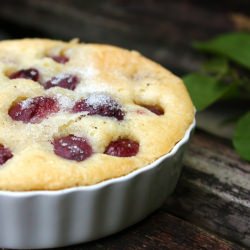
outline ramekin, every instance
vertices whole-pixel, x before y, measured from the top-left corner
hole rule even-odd
[[[0,248],[27,249],[53,248],[91,241],[117,232],[141,220],[161,206],[167,196],[171,194],[175,187],[181,171],[181,161],[185,147],[195,126],[195,120],[185,134],[182,140],[178,142],[170,152],[147,166],[137,170],[125,176],[105,181],[95,185],[79,187],[56,191],[42,191],[20,192],[0,191]]]

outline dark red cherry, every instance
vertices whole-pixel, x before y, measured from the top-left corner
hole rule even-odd
[[[80,100],[76,102],[72,110],[74,113],[83,112],[88,112],[88,115],[98,115],[102,116],[113,117],[117,119],[118,120],[123,120],[124,118],[124,113],[121,108],[121,106],[114,100],[110,97],[106,95],[102,94],[93,94],[86,99]]]
[[[158,106],[144,105],[143,106],[143,107],[149,110],[157,115],[159,115],[159,116],[164,114],[164,110],[160,107]]]
[[[28,79],[35,81],[38,81],[39,77],[39,73],[37,69],[31,68],[28,69],[20,70],[11,74],[9,77],[11,79],[23,78]]]
[[[69,58],[63,55],[59,55],[55,56],[50,57],[55,61],[59,63],[64,64],[68,62],[69,60]]]
[[[13,155],[10,150],[11,149],[9,149],[5,147],[1,144],[0,145],[0,165],[4,164],[6,161],[13,157]]]
[[[85,138],[72,135],[70,135],[63,137],[54,139],[53,143],[54,149],[55,154],[61,157],[66,159],[78,161],[82,161],[91,156],[93,151],[92,152],[92,148],[89,144]]]
[[[8,112],[9,116],[14,120],[19,121],[21,121],[25,123],[38,123],[49,116],[50,114],[55,113],[59,111],[59,107],[58,102],[54,99],[50,97],[46,97],[40,96],[38,97],[30,98],[12,105]]]
[[[79,82],[79,78],[73,75],[67,74],[63,74],[65,75],[61,75],[54,77],[50,80],[45,83],[44,88],[47,89],[51,88],[52,87],[59,87],[67,89],[74,90]]]
[[[112,156],[123,157],[129,157],[134,156],[138,153],[139,149],[139,143],[135,141],[128,139],[119,139],[116,141],[114,141],[109,144],[104,153]]]

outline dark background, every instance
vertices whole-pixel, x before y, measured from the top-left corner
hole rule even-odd
[[[201,59],[199,55],[191,48],[192,41],[209,39],[218,34],[230,31],[241,30],[250,30],[250,5],[249,0],[222,0],[218,1],[182,0],[174,0],[170,1],[166,0],[141,0],[137,1],[129,0],[106,0],[102,1],[94,0],[89,1],[75,0],[1,0],[0,13],[0,39],[30,37],[46,37],[67,40],[77,37],[85,42],[108,43],[132,49],[138,50],[147,56],[159,62],[179,75],[197,69]]]

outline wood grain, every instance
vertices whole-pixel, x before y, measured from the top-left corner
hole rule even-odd
[[[221,140],[213,136],[198,131],[194,136],[184,160],[185,166],[178,186],[174,195],[168,200],[164,206],[167,212],[171,213],[205,229],[218,234],[226,238],[244,245],[250,247],[250,177],[250,164],[241,160],[235,153],[227,141]]]
[[[120,233],[98,241],[77,246],[61,248],[65,250],[96,249],[102,249],[113,250],[118,249],[123,250],[137,250],[148,249],[152,250],[167,249],[173,250],[202,249],[212,250],[217,249],[225,250],[244,249],[234,244],[218,238],[184,221],[161,210],[159,210],[142,222]]]

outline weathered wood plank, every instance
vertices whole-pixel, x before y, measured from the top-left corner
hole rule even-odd
[[[194,137],[185,158],[185,167],[178,186],[175,193],[171,198],[167,200],[164,206],[165,211],[169,212],[205,229],[211,231],[240,244],[250,247],[250,164],[239,159],[239,158],[230,146],[224,141],[205,133],[197,132]]]
[[[65,250],[75,250],[86,249],[90,250],[98,249],[117,250],[115,249],[126,250],[140,250],[144,249],[157,250],[161,249],[190,250],[204,249],[211,250],[217,249],[226,250],[231,250],[244,249],[234,244],[218,238],[204,231],[199,228],[176,217],[168,214],[161,210],[159,210],[148,218],[142,222],[120,233],[104,239],[94,242],[77,246],[61,248]]]

